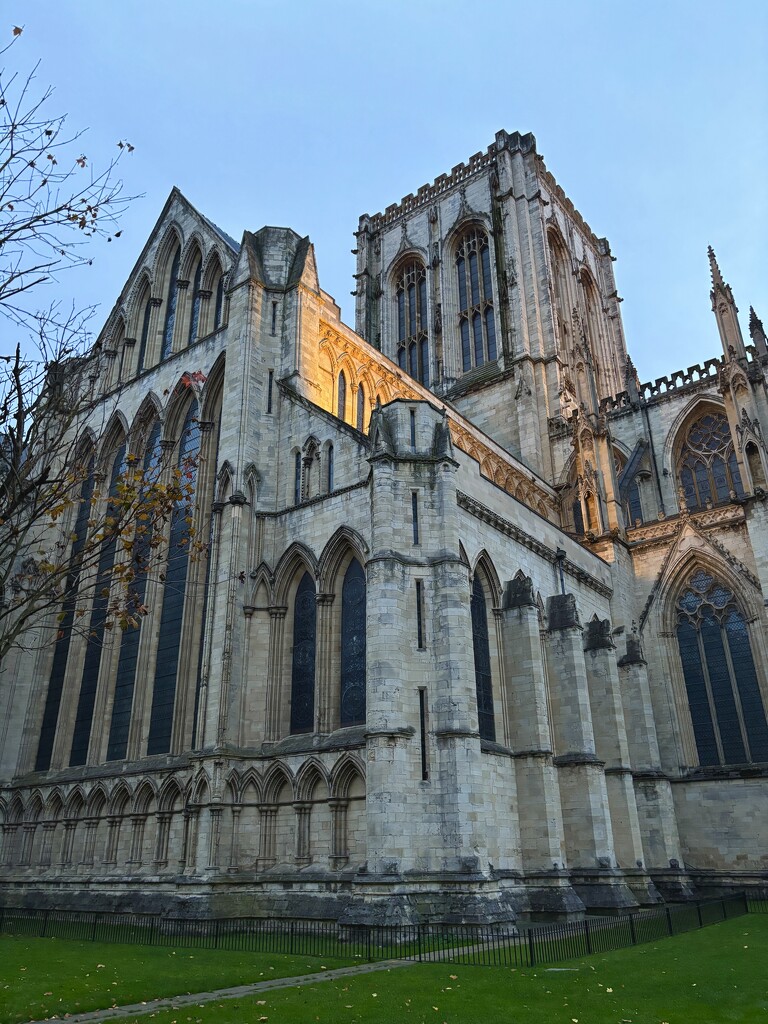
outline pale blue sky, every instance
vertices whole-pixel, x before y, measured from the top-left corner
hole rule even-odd
[[[99,301],[105,319],[174,183],[204,213],[239,240],[242,230],[273,224],[290,226],[315,242],[321,285],[338,299],[345,321],[353,323],[354,230],[361,212],[377,212],[490,144],[497,129],[532,131],[549,168],[595,232],[611,242],[628,343],[643,381],[719,353],[719,341],[709,301],[708,243],[713,245],[737,300],[745,333],[750,303],[768,324],[768,4],[765,0],[630,2],[599,0],[556,0],[459,3],[452,0],[343,0],[267,2],[255,0],[143,0],[25,0],[6,0],[6,26],[24,25],[24,34],[8,59],[23,70],[40,58],[39,84],[57,87],[51,112],[69,112],[71,127],[90,127],[83,149],[96,163],[110,155],[117,138],[128,138],[137,148],[123,167],[128,191],[146,193],[126,214],[120,241],[97,247],[95,266],[60,278],[53,290],[82,304]]]

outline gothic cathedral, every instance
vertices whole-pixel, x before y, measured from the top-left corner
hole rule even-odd
[[[627,353],[609,243],[595,235],[544,164],[532,136],[500,132],[488,149],[357,225],[355,331],[320,286],[312,243],[287,228],[265,227],[234,242],[174,189],[100,336],[100,398],[86,439],[94,470],[109,482],[127,455],[145,463],[161,445],[177,466],[192,465],[193,513],[206,552],[193,559],[169,522],[164,570],[138,582],[147,612],[136,628],[81,635],[64,615],[55,643],[18,650],[0,675],[0,875],[7,904],[246,916],[273,913],[356,922],[499,921],[610,910],[768,884],[768,754],[768,452],[768,344],[753,310],[745,344],[733,296],[711,249],[712,305],[723,354],[643,385]],[[66,533],[78,543],[75,513]]]

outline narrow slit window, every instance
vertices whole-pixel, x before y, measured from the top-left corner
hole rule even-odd
[[[410,410],[410,444],[412,449],[416,449],[416,427],[415,410]]]
[[[423,581],[417,579],[416,584],[416,603],[417,625],[417,645],[418,649],[422,650],[426,648],[424,628],[424,600]]]
[[[427,743],[427,696],[425,688],[419,688],[419,709],[420,731],[421,776],[422,781],[429,781],[429,753]]]
[[[419,526],[418,492],[412,492],[411,498],[412,514],[413,542],[414,545],[419,545],[420,541]]]
[[[333,491],[334,487],[334,449],[332,444],[329,444],[327,451],[327,489],[329,493]]]
[[[271,332],[272,336],[276,335],[277,318],[277,314],[278,302],[273,300],[272,305]]]
[[[267,405],[267,412],[268,414],[272,413],[273,403],[273,394],[274,374],[274,370],[269,370],[268,375]]]

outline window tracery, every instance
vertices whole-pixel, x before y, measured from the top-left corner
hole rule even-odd
[[[294,609],[293,642],[291,685],[290,733],[312,732],[314,724],[315,653],[316,649],[316,599],[314,582],[309,573],[304,572],[295,594]]]
[[[353,558],[346,571],[342,587],[340,721],[342,727],[365,722],[366,700],[366,582],[365,573],[359,562]]]
[[[396,278],[395,289],[397,312],[397,359],[399,367],[426,387],[430,385],[427,297],[426,267],[419,260],[411,259],[403,265]]]
[[[717,505],[729,501],[731,492],[735,492],[739,497],[743,496],[743,489],[727,417],[722,413],[710,411],[697,418],[688,428],[677,462],[680,483],[687,507],[691,510],[706,508],[708,504]]]
[[[487,234],[482,228],[475,226],[463,234],[456,251],[456,264],[459,300],[459,324],[463,373],[496,359],[497,355],[489,243]]]
[[[707,571],[698,568],[690,577],[677,602],[677,638],[699,762],[703,766],[768,761],[768,727],[746,622],[732,591]]]

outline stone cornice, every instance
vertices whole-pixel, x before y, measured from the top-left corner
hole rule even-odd
[[[466,511],[527,548],[554,565],[557,561],[556,551],[517,526],[462,492],[457,492],[457,504]],[[609,600],[613,593],[612,588],[567,558],[562,562],[563,572]]]

